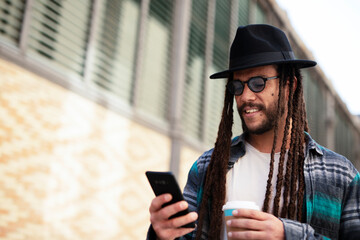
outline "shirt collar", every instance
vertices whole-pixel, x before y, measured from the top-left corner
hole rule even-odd
[[[323,155],[324,154],[323,151],[323,147],[321,146],[316,142],[312,138],[309,133],[305,132],[305,136],[307,144],[306,145],[306,155],[308,154],[310,150],[317,152],[319,155]]]
[[[228,165],[228,169],[231,169],[233,166],[238,160],[240,158],[244,156],[246,152],[245,147],[245,134],[241,134],[241,135],[234,138],[232,140],[230,151],[230,159]],[[323,147],[316,143],[311,137],[309,133],[305,132],[306,143],[306,152],[305,154],[306,158],[310,150],[318,153],[319,155],[323,155]]]
[[[231,169],[236,162],[237,162],[239,158],[243,157],[245,154],[245,136],[246,135],[242,134],[239,136],[235,137],[232,141],[230,149],[230,157],[228,165],[228,169]]]

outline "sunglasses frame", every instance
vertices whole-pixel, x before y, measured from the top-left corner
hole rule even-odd
[[[242,95],[243,92],[245,87],[245,84],[247,84],[249,89],[253,92],[256,93],[258,93],[264,90],[266,85],[266,81],[279,78],[279,76],[268,77],[256,76],[254,77],[252,77],[246,81],[234,80],[230,81],[227,85],[226,87],[228,91],[232,94],[236,96],[238,96]],[[250,82],[256,79],[260,79],[259,78],[263,80],[264,82],[263,88],[261,90],[257,91],[253,90],[251,86],[252,86],[251,84],[249,85]],[[234,83],[238,83],[236,82],[240,82],[242,89],[240,93],[235,94],[237,90],[238,89],[235,89]]]

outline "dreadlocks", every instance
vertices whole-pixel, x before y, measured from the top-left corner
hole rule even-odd
[[[195,239],[200,239],[204,220],[206,216],[207,210],[210,204],[212,208],[212,215],[210,219],[209,239],[219,239],[222,225],[222,212],[221,207],[224,203],[226,192],[226,187],[225,189],[227,168],[228,161],[224,160],[230,158],[230,149],[232,132],[233,118],[233,104],[234,98],[232,94],[225,90],[225,96],[223,112],[218,131],[218,135],[208,168],[206,173],[204,191],[200,208],[197,234]],[[231,81],[232,77],[227,80]],[[211,204],[209,200],[209,199],[211,199]]]
[[[263,212],[269,212],[272,193],[272,186],[271,181],[273,177],[275,148],[277,142],[280,117],[285,108],[285,86],[289,84],[289,100],[287,103],[287,113],[283,139],[282,140],[276,186],[275,196],[272,205],[272,213],[278,217],[284,217],[300,221],[302,220],[302,209],[304,193],[304,178],[303,174],[304,156],[304,146],[305,138],[304,131],[308,131],[303,93],[302,78],[300,71],[297,67],[290,65],[278,65],[278,71],[280,78],[277,113],[277,119],[274,126],[274,137],[265,197],[263,207]],[[222,225],[222,213],[221,208],[225,201],[226,193],[226,175],[228,168],[228,160],[230,157],[230,150],[233,120],[233,102],[234,97],[227,91],[225,91],[224,107],[219,127],[218,134],[210,162],[206,172],[204,190],[201,204],[199,212],[199,218],[196,239],[200,239],[203,231],[205,218],[209,218],[210,222],[208,234],[209,239],[219,239]],[[286,163],[285,164],[286,147],[289,141],[290,146]],[[280,210],[281,193],[283,189],[283,202],[282,207]],[[232,81],[232,76],[228,78],[228,82]],[[209,216],[208,209],[211,209],[211,216]],[[290,140],[287,138],[291,130]],[[286,169],[284,177],[284,165]]]
[[[303,96],[302,79],[299,69],[292,66],[280,65],[278,71],[280,74],[280,89],[279,93],[278,106],[284,106],[284,86],[289,82],[289,100],[287,104],[288,112],[286,119],[286,123],[281,147],[275,197],[273,203],[273,215],[280,217],[285,217],[300,221],[302,220],[302,210],[304,191],[304,178],[303,174],[304,156],[304,144],[305,140],[304,131],[308,131],[306,116],[305,105]],[[268,213],[270,205],[269,203],[272,188],[271,183],[274,161],[275,147],[277,139],[277,130],[278,123],[275,124],[275,133],[273,147],[271,154],[270,168],[268,178],[263,210]],[[285,178],[284,175],[284,168],[287,142],[290,128],[291,128],[290,147],[288,150],[288,158],[286,165]],[[283,206],[280,214],[280,202],[282,189],[284,189],[283,200]],[[278,114],[279,112],[281,107],[278,107]],[[298,86],[294,89],[295,84]]]

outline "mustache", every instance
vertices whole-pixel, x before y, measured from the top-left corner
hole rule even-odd
[[[252,108],[255,107],[260,110],[264,110],[265,108],[265,106],[261,104],[253,103],[243,103],[242,105],[237,108],[239,113],[242,114],[240,113],[244,112],[244,108],[248,107]]]

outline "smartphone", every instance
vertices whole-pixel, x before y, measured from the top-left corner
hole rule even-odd
[[[156,196],[158,196],[165,193],[168,193],[172,195],[172,199],[170,202],[166,203],[161,207],[164,207],[170,205],[179,201],[184,200],[182,193],[176,180],[174,176],[171,172],[158,172],[148,171],[147,170],[146,175],[151,186]],[[173,215],[168,219],[170,219],[185,215],[190,212],[186,209]],[[181,227],[188,228],[194,228],[195,226],[195,222],[192,222]]]

